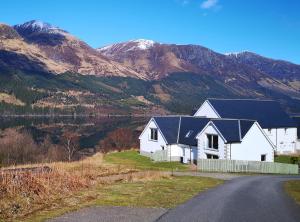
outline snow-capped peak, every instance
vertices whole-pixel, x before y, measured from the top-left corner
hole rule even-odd
[[[153,46],[155,43],[155,41],[151,40],[142,39],[138,39],[136,40],[132,40],[129,42],[137,43],[137,47],[140,49],[145,50],[149,48],[153,47]]]
[[[134,40],[130,40],[126,42],[109,45],[97,49],[100,53],[106,54],[106,55],[116,51],[120,51],[127,52],[137,50],[146,50],[152,47],[156,44],[161,44],[151,40],[141,39],[138,39]]]
[[[52,25],[48,23],[38,20],[34,20],[27,22],[23,24],[15,25],[14,28],[19,29],[26,30],[34,32],[47,32],[51,33],[60,32],[67,32],[57,27]]]

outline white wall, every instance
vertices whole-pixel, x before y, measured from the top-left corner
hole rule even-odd
[[[191,146],[181,145],[183,149],[183,157],[185,157],[188,162],[195,160],[197,160],[198,156],[197,151],[198,153],[198,148],[193,146]]]
[[[231,150],[229,143],[227,146],[228,159],[237,160],[259,161],[261,161],[261,156],[262,154],[266,154],[266,161],[269,162],[274,162],[274,153],[273,148],[272,146],[259,128],[257,124],[255,123],[249,130],[247,134],[244,137],[241,143],[231,144]]]
[[[198,158],[203,159],[207,159],[207,155],[206,154],[218,155],[219,157],[219,159],[226,159],[225,152],[225,142],[221,136],[217,134],[219,133],[218,132],[215,127],[211,124],[207,126],[201,134],[197,136],[198,146]],[[219,149],[217,150],[208,148],[207,134],[212,134],[220,136],[218,138]]]
[[[268,129],[264,129],[265,132],[272,142],[276,147],[276,149],[279,154],[283,154],[294,153],[298,150],[300,151],[300,141],[297,140],[297,128],[287,128],[286,132],[284,128],[275,129],[277,128],[272,128],[270,133]],[[195,116],[199,116],[211,118],[219,118],[216,112],[211,106],[208,101],[205,101],[202,105],[197,111],[194,115]]]
[[[219,118],[215,111],[212,108],[210,104],[206,101],[202,104],[202,105],[197,111],[194,115],[195,116],[203,117],[212,118]]]
[[[261,155],[266,153],[266,161],[270,162],[274,162],[274,153],[272,144],[268,140],[264,135],[257,124],[255,123],[249,130],[243,139],[241,143],[226,144],[223,138],[218,134],[217,130],[212,123],[206,128],[204,130],[201,134],[197,136],[198,144],[198,158],[203,159],[207,159],[206,154],[218,155],[220,159],[245,160],[254,161],[261,161]],[[219,149],[217,150],[208,148],[207,134],[214,134],[219,136]]]
[[[166,150],[167,148],[166,143],[160,131],[158,129],[158,140],[156,141],[154,141],[150,139],[151,131],[150,129],[153,128],[157,128],[156,124],[155,124],[154,120],[151,119],[150,121],[141,135],[139,139],[140,139],[140,151],[143,152],[148,152],[148,153],[157,151],[158,150],[162,150],[162,146],[164,146]]]
[[[151,128],[157,128],[156,124],[155,124],[154,120],[150,120],[143,132],[139,137],[140,141],[140,151],[142,155],[143,153],[144,152],[149,153],[154,152],[160,150],[162,150],[162,145],[168,152],[169,159],[171,154],[171,160],[174,161],[179,161],[181,157],[186,157],[189,162],[190,158],[192,156],[192,160],[197,159],[197,147],[192,147],[192,151],[189,146],[180,144],[175,144],[167,145],[161,133],[158,128],[158,140],[154,141],[150,139],[151,132]]]
[[[292,153],[296,152],[297,140],[297,128],[281,128],[277,129],[273,128],[269,131],[268,129],[264,129],[264,130],[267,135],[271,140],[276,147],[277,153],[281,154],[288,153]]]
[[[296,145],[296,153],[300,153],[300,140],[298,139],[297,138]]]
[[[178,144],[173,144],[169,146],[168,154],[169,156],[171,155],[173,157],[178,157],[178,158],[183,156],[183,150],[182,146],[181,146]]]
[[[181,157],[185,157],[189,163],[190,160],[197,160],[197,154],[198,148],[196,147],[180,144],[173,144],[169,146],[168,147],[168,156],[170,156],[171,155],[173,160],[179,160],[180,158]]]

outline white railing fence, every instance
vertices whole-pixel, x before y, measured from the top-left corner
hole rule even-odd
[[[149,157],[153,160],[153,161],[158,162],[168,161],[169,160],[168,158],[168,154],[167,150],[159,150],[161,151],[156,151],[152,153],[151,152]]]
[[[274,163],[270,162],[249,161],[233,160],[226,160],[202,159],[198,159],[197,163],[197,167],[199,171],[215,172],[231,172],[254,173],[259,173],[282,174],[298,174],[299,172],[299,165],[295,164]]]

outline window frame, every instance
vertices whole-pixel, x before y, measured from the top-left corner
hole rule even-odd
[[[207,145],[206,148],[209,149],[215,150],[219,150],[219,136],[216,134],[206,134]],[[211,137],[211,142],[209,138],[209,137]],[[217,141],[216,145],[215,142],[215,141]]]
[[[156,128],[150,128],[150,135],[149,139],[150,141],[154,141],[157,142],[158,140],[158,129]]]
[[[206,153],[206,158],[209,159],[219,159],[219,156],[215,154]],[[209,156],[212,158],[207,157]]]
[[[267,156],[267,154],[261,154],[261,162],[266,162]],[[264,156],[264,161],[263,159]]]

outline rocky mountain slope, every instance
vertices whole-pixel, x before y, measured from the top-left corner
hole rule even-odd
[[[14,64],[8,63],[16,68],[31,68],[25,65],[38,63],[38,67],[30,67],[37,70],[47,71],[58,74],[63,73],[68,71],[78,73],[85,75],[90,75],[109,76],[113,75],[122,76],[129,76],[139,78],[143,78],[143,77],[130,68],[124,66],[103,56],[84,42],[69,33],[68,32],[44,22],[33,20],[20,25],[16,25],[12,27],[5,25],[0,25],[0,33],[2,33],[0,39],[1,61],[6,64],[8,60],[15,60]],[[22,59],[27,61],[19,63]],[[3,33],[11,33],[9,35]]]
[[[278,91],[292,96],[299,97],[299,88],[295,82],[285,81],[278,76],[289,76],[290,79],[300,76],[300,66],[285,62],[281,62],[280,66],[274,66],[275,60],[268,59],[261,57],[257,58],[257,63],[250,59],[243,59],[239,56],[225,55],[215,52],[207,48],[197,45],[185,45],[165,44],[157,43],[153,41],[140,39],[112,45],[97,49],[99,52],[113,60],[123,64],[132,68],[136,71],[147,76],[148,79],[161,79],[175,72],[179,72],[183,73],[188,72],[212,76],[226,85],[234,89],[239,93],[244,95],[259,96],[263,95],[255,89],[260,88],[266,88]],[[285,69],[289,71],[285,73],[280,72]],[[266,65],[261,65],[266,63],[266,59],[269,63]],[[289,66],[293,68],[286,68]]]
[[[0,24],[0,95],[0,112],[30,112],[34,109],[46,110],[50,111],[54,107],[58,109],[80,110],[84,112],[111,113],[166,113],[170,111],[176,113],[189,113],[208,97],[229,98],[269,98],[278,100],[289,112],[300,112],[300,66],[292,63],[270,59],[253,53],[247,52],[224,55],[198,45],[187,45],[163,44],[150,40],[140,39],[106,46],[96,50],[66,31],[46,23],[34,20],[20,25],[11,26]]]
[[[282,80],[299,80],[300,78],[300,65],[293,64],[293,63],[281,60],[277,60],[264,57],[252,52],[244,51],[245,52],[235,53],[228,53],[227,56],[241,64],[245,64],[255,68],[256,69],[260,71],[268,74],[275,78]]]
[[[37,45],[27,43],[18,33],[18,32],[11,27],[4,24],[0,24],[0,67],[7,67],[26,70],[44,71],[48,71],[56,73],[61,73],[67,71],[67,69],[56,62],[48,58],[46,54],[40,50]]]

